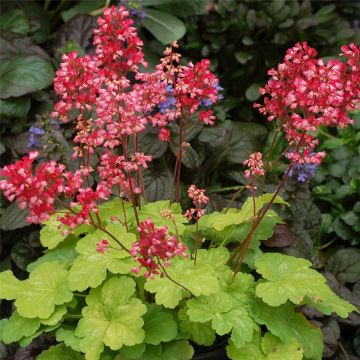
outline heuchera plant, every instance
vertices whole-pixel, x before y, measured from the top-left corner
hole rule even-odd
[[[282,207],[288,205],[278,194],[293,168],[300,164],[319,164],[325,153],[315,153],[316,141],[312,134],[320,126],[346,126],[351,122],[346,113],[360,105],[360,49],[353,44],[341,48],[348,61],[331,60],[326,64],[316,58],[316,51],[303,42],[288,51],[282,64],[269,72],[271,79],[262,91],[265,96],[264,105],[254,105],[273,122],[276,129],[273,146],[280,131],[284,131],[289,144],[284,153],[290,164],[275,192],[263,194],[255,187],[264,179],[269,168],[272,145],[266,161],[261,153],[253,153],[246,162],[249,196],[241,209],[228,208],[206,215],[207,195],[193,184],[187,190],[194,207],[183,211],[179,205],[182,155],[187,144],[182,140],[183,125],[198,121],[211,125],[216,121],[210,108],[221,96],[218,80],[209,69],[209,61],[203,60],[196,64],[181,65],[176,42],[165,50],[164,56],[154,72],[140,73],[139,64],[146,65],[140,40],[125,7],[105,9],[103,18],[99,18],[94,40],[95,55],[81,57],[75,52],[65,55],[54,80],[55,90],[60,97],[53,114],[65,122],[75,120],[77,130],[73,157],[81,160],[81,167],[74,172],[67,171],[64,165],[52,161],[33,166],[39,152],[32,152],[21,160],[2,169],[0,187],[8,199],[29,210],[28,222],[43,223],[40,242],[48,249],[42,257],[28,266],[29,278],[20,282],[10,271],[0,272],[0,298],[15,301],[15,310],[10,318],[1,320],[1,336],[4,343],[19,342],[23,347],[43,332],[54,334],[58,344],[43,352],[37,359],[191,359],[195,348],[211,346],[219,336],[226,336],[228,356],[232,359],[322,359],[322,332],[301,314],[301,306],[308,305],[326,314],[334,312],[343,318],[356,308],[330,291],[322,274],[312,269],[309,261],[275,253],[261,253],[260,242],[272,236],[273,226],[283,221],[271,207],[275,203]],[[175,167],[173,193],[168,201],[147,202],[142,173],[152,159],[139,148],[138,136],[148,125],[158,129],[159,141],[170,140],[170,122],[176,122],[181,130]],[[97,185],[91,185],[89,174],[96,174]],[[92,160],[96,155],[99,159],[97,166]]]

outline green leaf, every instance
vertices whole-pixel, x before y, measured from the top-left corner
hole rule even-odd
[[[183,308],[178,312],[179,324],[180,330],[185,333],[189,333],[190,339],[194,342],[199,345],[208,346],[212,345],[216,339],[215,332],[212,327],[210,321],[204,323],[192,322],[187,314],[187,309]]]
[[[28,215],[28,211],[25,209],[20,209],[17,203],[18,202],[14,202],[8,206],[3,213],[0,220],[0,227],[1,229],[6,231],[10,231],[24,227],[29,225],[26,220],[26,216]]]
[[[46,251],[44,255],[39,258],[34,262],[30,263],[27,267],[27,272],[32,272],[35,268],[44,263],[53,261],[57,261],[62,264],[65,268],[69,268],[78,255],[75,249],[76,243],[76,238],[70,234],[65,241],[61,243],[58,247],[52,250]]]
[[[225,293],[232,298],[233,303],[240,305],[245,306],[249,304],[254,300],[255,296],[255,284],[254,279],[252,275],[243,273],[239,273],[234,277],[233,271],[229,270],[222,274],[219,280],[220,284],[221,291]]]
[[[63,316],[67,313],[67,309],[65,305],[60,305],[55,308],[55,311],[49,318],[41,320],[42,324],[50,326],[53,326],[57,324],[62,320]]]
[[[196,296],[205,295],[209,295],[218,291],[219,285],[214,270],[210,265],[198,262],[195,266],[192,260],[181,258],[176,258],[172,263],[170,267],[167,268],[167,272],[171,278],[191,291]],[[190,296],[189,292],[173,282],[166,277],[157,277],[153,279],[148,279],[145,285],[145,289],[150,292],[155,294],[155,300],[158,305],[163,305],[168,308],[175,308],[184,296]]]
[[[23,317],[15,311],[9,319],[2,319],[1,322],[3,322],[1,328],[0,337],[2,342],[8,344],[19,341],[21,338],[31,336],[37,331],[41,324],[40,319],[36,318],[31,319]]]
[[[176,234],[176,229],[172,220],[166,219],[161,215],[161,212],[166,209],[171,211],[177,227],[178,234],[180,235],[184,232],[185,228],[184,224],[188,222],[182,214],[181,206],[177,203],[170,204],[170,200],[163,200],[149,203],[142,207],[139,213],[139,220],[144,221],[150,218],[154,222],[155,226],[167,226],[171,234]]]
[[[189,345],[188,341],[184,340],[174,341],[167,343],[161,344],[156,346],[154,345],[147,345],[145,352],[141,356],[135,360],[188,360],[192,359],[194,352],[193,348]]]
[[[207,297],[203,296],[195,299],[191,299],[187,301],[188,310],[187,313],[191,321],[198,322],[204,322],[211,321],[213,329],[221,336],[231,332],[231,339],[237,347],[240,347],[252,339],[253,331],[258,331],[258,326],[249,315],[247,310],[243,307],[239,306],[234,307],[232,299],[225,292],[221,292]]]
[[[285,343],[281,342],[280,339],[270,333],[266,333],[262,340],[260,333],[256,332],[253,337],[252,340],[241,347],[236,347],[234,343],[230,341],[227,351],[229,357],[234,360],[250,360],[254,359],[259,360],[299,360],[303,359],[303,350],[296,339],[291,339]]]
[[[172,340],[176,338],[177,332],[177,325],[171,313],[167,311],[162,311],[160,307],[155,304],[149,304],[147,309],[147,313],[143,317],[145,324],[144,323],[145,339],[145,343],[156,345],[160,344],[162,342],[167,342]]]
[[[310,269],[311,263],[307,260],[276,253],[265,253],[255,263],[257,272],[262,274],[263,278],[267,280],[259,283],[256,288],[256,295],[262,298],[264,302],[272,306],[277,306],[283,304],[289,299],[295,304],[301,304],[306,296],[316,308],[328,315],[332,312],[336,312],[340,316],[346,318],[349,312],[355,310],[355,307],[332,292],[326,283],[326,279],[319,273],[316,270]]]
[[[247,100],[251,101],[255,101],[259,99],[261,95],[260,95],[259,91],[260,85],[256,83],[254,83],[248,87],[245,93],[245,96]]]
[[[125,222],[125,218],[126,215],[127,220],[132,214],[133,216],[133,211],[131,207],[131,203],[127,201],[119,199],[120,198],[115,198],[114,200],[108,201],[104,203],[99,206],[99,215],[102,221],[105,222],[111,222],[111,217],[115,217],[120,220],[120,221]],[[125,211],[125,216],[124,215],[123,209],[123,205],[124,205]]]
[[[250,154],[255,152],[261,150],[265,141],[268,131],[266,127],[260,124],[251,122],[243,122],[235,121],[231,124],[233,125],[233,130],[231,139],[228,151],[224,159],[227,162],[231,164],[241,164],[248,158]]]
[[[327,264],[326,269],[334,274],[339,281],[343,284],[348,283],[354,283],[360,280],[360,250],[355,248],[349,248],[345,249],[340,249],[333,255],[329,258]]]
[[[43,223],[44,225],[40,232],[40,241],[43,246],[49,249],[53,249],[59,245],[63,241],[68,238],[62,234],[64,230],[68,230],[68,228],[60,223],[57,219],[60,214],[56,213],[51,216],[49,220]],[[91,233],[95,230],[91,225],[82,224],[73,230],[75,236],[88,232]]]
[[[80,255],[75,260],[69,274],[69,287],[73,290],[83,291],[89,287],[97,287],[105,280],[107,271],[114,273],[126,274],[135,266],[135,262],[128,252],[120,248],[119,244],[101,230],[98,230],[94,233],[86,236],[78,241],[76,249]],[[128,250],[136,239],[136,234],[128,233],[123,225],[116,223],[107,225],[106,230],[118,239]],[[104,239],[108,240],[110,248],[104,254],[96,252],[97,244]]]
[[[295,313],[293,305],[288,302],[286,304],[276,307],[270,306],[260,301],[254,303],[252,309],[252,315],[258,323],[266,325],[267,329],[274,335],[280,338],[282,342],[286,343],[295,338],[304,348],[304,356],[309,359],[314,360],[321,360],[323,349],[323,338],[321,330],[311,325],[303,315],[299,313]]]
[[[124,345],[131,346],[142,343],[145,337],[144,331],[142,328],[144,322],[141,316],[146,313],[146,307],[139,299],[133,298],[135,291],[135,282],[130,278],[124,276],[120,277],[113,277],[106,281],[101,288],[91,290],[89,295],[86,299],[88,305],[82,311],[83,318],[79,320],[75,335],[82,338],[80,345],[81,352],[85,352],[85,356],[87,360],[98,359],[105,346],[109,346],[112,350],[118,350]]]
[[[229,268],[225,265],[229,257],[229,251],[224,247],[218,247],[216,248],[212,248],[208,250],[206,249],[199,249],[198,251],[197,258],[197,262],[208,264],[212,266],[215,270],[215,271],[220,273],[224,271]]]
[[[30,98],[26,97],[22,97],[20,98],[12,98],[5,100],[0,100],[0,116],[13,118],[24,117],[26,116],[30,108]]]
[[[0,98],[5,99],[13,96],[16,97],[46,88],[52,84],[54,73],[52,66],[49,62],[38,56],[19,55],[11,58],[11,59],[0,62]]]
[[[250,60],[252,59],[252,55],[250,53],[241,51],[236,51],[234,55],[235,55],[235,59],[241,64],[245,64]]]
[[[14,33],[25,35],[30,31],[30,25],[29,20],[23,11],[21,10],[14,9],[1,15],[0,18],[0,29],[10,31]]]
[[[99,9],[103,7],[105,3],[105,0],[95,1],[97,2],[86,0],[82,0],[74,6],[72,6],[69,10],[63,11],[61,13],[61,17],[66,24],[69,20],[70,20],[77,15],[82,14],[88,14],[95,10]]]
[[[159,167],[150,166],[143,174],[145,189],[146,196],[149,203],[154,202],[158,200],[163,200],[171,198],[170,191],[171,185],[173,180],[171,171],[167,168],[158,169]]]
[[[261,349],[261,336],[259,332],[254,332],[252,340],[248,342],[241,348],[236,347],[234,343],[230,341],[226,349],[228,355],[230,359],[235,360],[265,360],[266,358]]]
[[[185,34],[186,28],[183,22],[176,17],[170,14],[161,11],[150,9],[146,9],[145,17],[142,21],[142,25],[150,32],[161,42],[165,45],[169,44],[173,41],[181,39]]]
[[[144,353],[146,348],[146,344],[145,343],[141,343],[133,346],[127,347],[129,346],[124,346],[120,349],[118,353],[119,355],[115,357],[115,360],[134,360],[141,359],[143,354]]]
[[[80,341],[81,339],[75,336],[75,330],[72,326],[64,324],[63,324],[61,328],[59,328],[56,332],[56,340],[60,342],[64,342],[66,346],[67,346],[78,352],[80,352]]]
[[[68,272],[57,262],[47,262],[39,266],[30,274],[29,279],[22,281],[17,280],[8,270],[0,274],[0,278],[2,282],[0,294],[2,298],[11,299],[16,299],[15,303],[18,313],[22,316],[32,318],[38,317],[44,319],[52,315],[55,309],[55,305],[59,305],[68,302],[72,299],[73,293],[67,288],[67,282]]]
[[[180,17],[190,16],[197,15],[201,15],[206,13],[207,0],[195,0],[197,1],[189,0],[140,0],[140,3],[144,6],[155,6],[159,9],[168,13],[175,14]]]
[[[49,25],[49,16],[42,6],[31,0],[25,1],[4,1],[2,2],[7,8],[12,9],[17,9],[21,10],[25,13],[28,18],[30,22],[30,35],[33,40],[37,43],[41,43],[47,40],[50,32]]]
[[[75,351],[72,349],[67,347],[63,344],[60,344],[52,346],[49,349],[44,351],[39,355],[37,357],[38,360],[53,360],[57,359],[66,360],[79,360],[83,359],[83,357],[81,353]]]
[[[262,339],[262,345],[263,352],[267,355],[266,360],[299,360],[303,359],[303,350],[299,344],[296,339],[290,339],[288,342],[284,343],[278,338],[270,333],[266,333]]]

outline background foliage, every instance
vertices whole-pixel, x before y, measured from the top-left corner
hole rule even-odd
[[[208,188],[211,195],[208,211],[221,209],[237,189],[244,184],[242,163],[252,151],[266,151],[272,133],[269,125],[251,106],[259,97],[258,90],[267,80],[266,71],[280,61],[286,49],[298,41],[307,40],[325,58],[335,56],[340,45],[351,41],[360,42],[359,24],[360,6],[359,2],[260,0],[143,0],[139,1],[123,1],[131,10],[146,45],[146,55],[151,68],[161,55],[164,45],[175,38],[179,38],[184,57],[196,60],[205,57],[210,59],[224,89],[224,99],[216,109],[218,120],[216,127],[208,128],[193,122],[186,131],[186,140],[191,144],[184,156],[184,184],[195,183]],[[44,156],[64,161],[70,167],[72,124],[60,124],[49,116],[54,100],[52,79],[62,53],[76,49],[81,53],[92,52],[92,32],[105,1],[2,1],[0,23],[0,110],[1,132],[0,152],[2,164],[13,162],[32,148],[40,147]],[[266,247],[309,259],[324,273],[334,290],[358,306],[360,286],[360,251],[354,247],[359,244],[360,202],[359,203],[360,159],[359,114],[354,114],[355,123],[352,128],[319,133],[319,137],[328,156],[311,181],[301,183],[295,178],[288,181],[285,195],[291,206],[281,214],[286,224],[277,225],[273,237],[265,242]],[[19,278],[26,278],[26,266],[40,255],[43,249],[39,241],[39,228],[25,224],[25,212],[1,199],[1,264],[1,270],[12,268]],[[142,151],[151,153],[156,160],[145,177],[148,198],[152,200],[167,198],[171,187],[171,171],[177,150],[178,130],[174,126],[171,144],[157,142],[156,134],[149,132],[141,137]],[[350,359],[360,356],[360,331],[355,329],[360,323],[360,317],[355,314],[345,321],[332,317],[323,317],[309,312],[305,313],[316,322],[322,322],[325,335],[325,358],[345,359],[344,351]],[[42,336],[17,354],[24,359],[50,345],[53,339]],[[283,164],[278,162],[264,187],[271,191],[283,169]],[[3,301],[0,312],[6,316],[11,312],[11,303]],[[3,354],[11,354],[16,348],[2,347]],[[281,140],[278,144],[278,154],[281,150]],[[239,204],[245,199],[241,198],[234,204]],[[341,335],[341,347],[337,346]]]

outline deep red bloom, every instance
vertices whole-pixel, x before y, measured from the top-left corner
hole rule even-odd
[[[140,236],[138,241],[134,243],[130,251],[131,255],[140,263],[140,266],[133,269],[133,272],[138,273],[142,267],[146,269],[144,276],[152,278],[157,274],[163,274],[159,262],[161,262],[162,266],[169,266],[170,264],[169,260],[177,256],[182,256],[187,257],[186,248],[183,244],[177,241],[176,236],[169,236],[168,229],[166,226],[159,227],[155,227],[155,225],[150,218],[145,221],[141,222],[138,228]]]

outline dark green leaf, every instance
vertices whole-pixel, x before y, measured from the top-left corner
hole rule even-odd
[[[21,36],[17,34],[5,31],[0,31],[0,50],[1,48],[0,57],[0,61],[8,60],[12,58],[16,55],[36,55],[41,57],[41,58],[50,60],[50,58],[46,52],[40,47],[36,45],[32,42],[31,38],[25,36]]]
[[[23,1],[16,0],[14,1],[9,0],[3,2],[4,9],[19,9],[23,11],[29,19],[30,23],[30,35],[33,40],[37,43],[43,43],[49,37],[50,29],[49,16],[40,5],[35,2],[31,0]]]
[[[23,210],[19,208],[16,202],[15,202],[6,208],[2,215],[0,219],[0,229],[7,231],[9,231],[24,227],[25,226],[29,225],[26,221],[26,217],[28,214],[27,210]]]
[[[206,13],[207,0],[139,0],[140,4],[144,6],[154,6],[158,9],[182,17],[186,16],[201,15]],[[145,9],[146,13],[148,9]]]
[[[225,158],[227,162],[234,164],[242,164],[244,160],[246,160],[250,154],[260,150],[262,148],[267,132],[266,127],[257,123],[241,122],[233,122],[233,129],[231,141],[229,145],[229,150]]]
[[[329,259],[327,265],[327,270],[333,273],[341,283],[354,283],[360,280],[360,250],[353,248],[348,248],[339,250],[333,255]]]
[[[26,35],[29,32],[30,28],[30,24],[28,19],[23,11],[21,10],[14,9],[1,15],[0,18],[0,29],[13,32],[14,33]]]
[[[88,51],[92,45],[93,31],[96,25],[96,18],[92,16],[88,15],[77,15],[69,21],[62,26],[59,30],[57,36],[57,47],[63,47],[70,42],[74,42],[84,51]]]
[[[168,169],[160,170],[152,168],[143,173],[144,177],[145,190],[146,196],[148,201],[152,201],[168,199],[170,198],[170,191],[172,180],[172,174]]]
[[[150,32],[161,42],[166,45],[173,41],[181,39],[185,34],[186,28],[183,22],[176,17],[170,14],[160,11],[156,10],[146,9],[145,17],[142,22],[142,25]]]
[[[14,96],[16,97],[42,89],[52,84],[54,73],[53,69],[50,63],[38,56],[31,56],[27,55],[21,56],[19,55],[0,63],[0,98],[5,99]]]
[[[247,100],[251,101],[255,101],[260,98],[261,95],[260,95],[259,91],[260,85],[256,83],[254,83],[248,87],[245,93]]]
[[[237,51],[236,53],[235,51],[235,57],[237,61],[241,64],[245,64],[250,60],[252,59],[252,55],[249,53],[241,51]]]
[[[82,0],[74,6],[72,6],[69,10],[63,11],[61,12],[61,16],[65,23],[66,22],[67,22],[77,15],[80,14],[88,14],[91,12],[100,8],[105,4],[105,0],[96,1],[88,0]]]
[[[30,99],[27,97],[22,97],[20,98],[12,98],[4,100],[0,100],[0,116],[13,118],[24,117],[26,116],[30,108]]]

